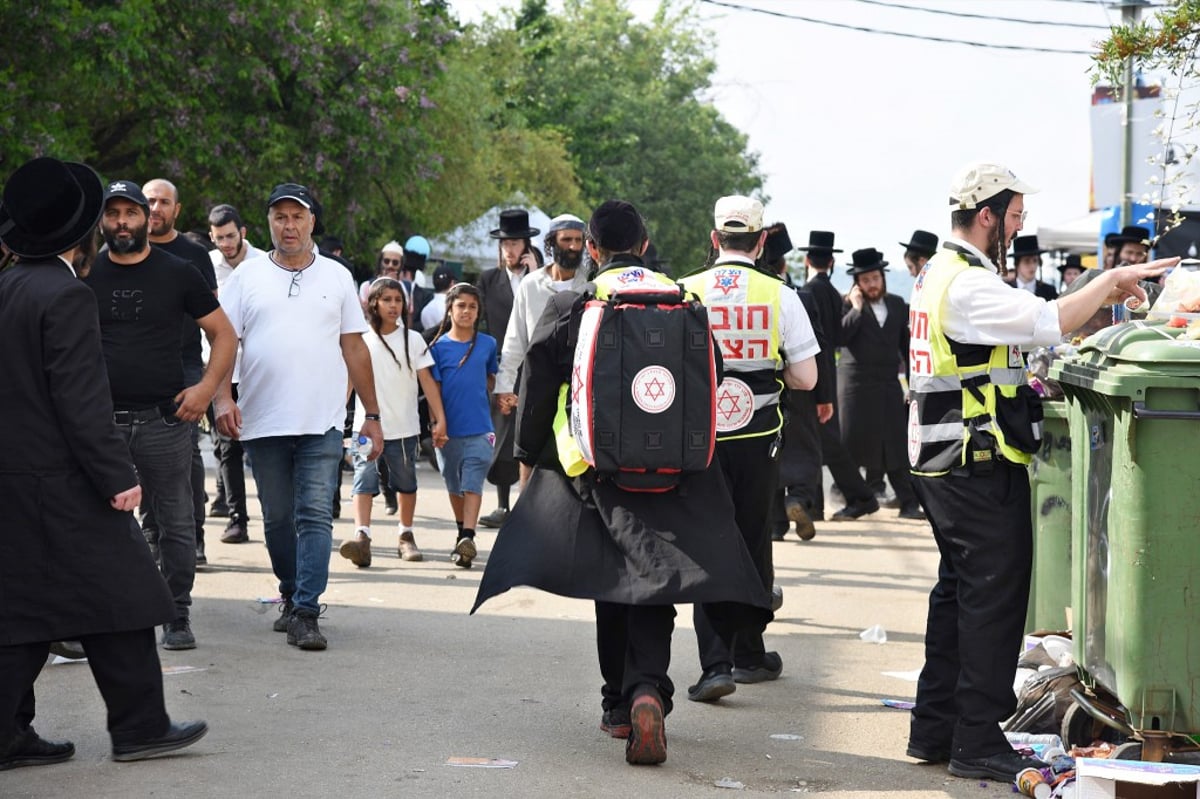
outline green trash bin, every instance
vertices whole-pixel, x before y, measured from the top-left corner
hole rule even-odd
[[[1200,732],[1200,541],[1196,540],[1200,503],[1200,342],[1178,339],[1179,330],[1152,323],[1134,322],[1111,327],[1086,339],[1075,357],[1057,362],[1050,370],[1067,395],[1072,449],[1073,566],[1071,584],[1075,659],[1095,682],[1117,697],[1127,710],[1129,725],[1137,732],[1155,730],[1190,735]]]
[[[1041,450],[1033,457],[1030,467],[1031,510],[1034,530],[1033,568],[1026,626],[1027,632],[1069,630],[1068,608],[1071,604],[1070,568],[1071,562],[1071,441],[1067,403],[1066,399],[1049,399],[1044,402],[1044,417]]]

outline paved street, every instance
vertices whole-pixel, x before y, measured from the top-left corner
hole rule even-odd
[[[882,673],[918,670],[926,596],[935,574],[936,552],[925,522],[900,521],[886,509],[860,523],[820,523],[814,541],[775,544],[777,577],[786,601],[767,637],[785,663],[778,682],[745,687],[711,707],[686,701],[686,686],[699,675],[689,608],[680,608],[673,655],[677,708],[667,721],[669,760],[661,767],[629,767],[623,761],[623,743],[599,732],[599,684],[591,605],[521,588],[467,616],[495,532],[481,531],[480,556],[470,572],[448,563],[454,528],[439,476],[422,466],[416,537],[426,556],[425,563],[402,563],[396,556],[395,517],[384,516],[378,499],[374,565],[363,571],[333,553],[327,613],[320,623],[331,644],[327,652],[301,653],[269,628],[275,616],[256,600],[276,594],[253,498],[250,544],[224,545],[217,540],[224,520],[209,522],[208,569],[197,576],[193,622],[198,649],[162,653],[168,706],[175,719],[206,718],[212,728],[205,739],[176,757],[130,764],[111,763],[102,703],[84,664],[48,665],[37,683],[39,733],[75,740],[78,754],[68,764],[0,772],[1,797],[373,797],[377,796],[664,797],[728,796],[718,781],[741,783],[748,794],[822,793],[830,797],[1009,797],[1010,787],[948,777],[944,767],[918,765],[904,757],[908,713],[883,706],[882,698],[911,700],[915,683]],[[446,764],[453,757],[516,760],[510,769],[463,768]],[[348,474],[334,544],[351,533]],[[878,623],[887,633],[887,644],[864,643],[858,633]],[[490,491],[483,510],[495,507]]]

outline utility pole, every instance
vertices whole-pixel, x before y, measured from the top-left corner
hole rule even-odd
[[[1126,226],[1134,224],[1133,215],[1133,106],[1136,90],[1134,83],[1133,56],[1126,58],[1123,92],[1124,111],[1123,132],[1122,187],[1121,225]],[[1132,26],[1140,20],[1141,10],[1149,5],[1148,0],[1123,0],[1120,4],[1123,26]]]

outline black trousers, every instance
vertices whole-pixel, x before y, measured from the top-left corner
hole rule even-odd
[[[107,708],[107,728],[114,743],[139,743],[165,734],[170,721],[164,703],[162,676],[154,628],[144,630],[83,636],[79,639],[88,657],[88,663]],[[34,684],[48,656],[50,641],[0,647],[0,751],[11,740],[31,726],[35,715]]]
[[[823,464],[828,467],[835,483],[842,492],[847,504],[869,501],[875,496],[864,480],[858,466],[851,457],[841,438],[841,427],[838,410],[835,402],[834,416],[820,427],[821,445]]]
[[[915,707],[911,716],[910,742],[927,749],[949,749],[956,758],[984,757],[1011,750],[998,725],[1016,710],[1013,684],[1026,614],[1032,564],[1032,528],[1027,468],[997,461],[990,473],[933,478],[913,477],[914,488],[929,519],[941,557],[937,583],[930,595],[925,641],[925,662],[918,683]]]
[[[822,462],[822,453],[820,423],[817,419],[815,400],[812,391],[787,391],[790,411],[785,429],[784,445],[780,459],[779,482],[781,488],[777,497],[775,521],[777,529],[786,530],[789,524],[784,512],[783,497],[788,496],[799,500],[815,519],[823,517]]]
[[[906,468],[887,470],[876,467],[869,467],[865,470],[865,481],[872,492],[878,496],[886,491],[884,480],[885,475],[892,487],[897,503],[903,508],[917,505],[917,499],[912,486],[912,477],[910,471]]]
[[[771,513],[778,483],[779,465],[769,454],[774,435],[718,442],[716,451],[726,482],[734,501],[736,522],[764,587],[769,593],[774,581],[771,530]],[[698,644],[701,667],[705,670],[724,664],[750,669],[761,664],[766,649],[762,637],[766,626],[765,622],[746,623],[733,631],[726,631],[707,606],[696,604],[694,608],[694,623]]]
[[[223,499],[230,510],[231,520],[246,522],[248,518],[244,464],[244,450],[240,441],[222,434],[214,429],[215,439],[213,448],[215,457],[218,463],[217,480],[218,498]],[[232,385],[232,397],[236,401],[238,397],[237,384]]]
[[[672,637],[676,612],[673,605],[629,605],[595,601],[598,658],[602,677],[602,708],[606,710],[623,705],[628,707],[639,692],[652,688],[657,691],[666,713],[671,711],[674,686],[668,675]]]

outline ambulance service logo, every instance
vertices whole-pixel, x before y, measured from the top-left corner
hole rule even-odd
[[[752,418],[754,411],[754,395],[746,383],[735,378],[726,377],[718,388],[716,395],[716,428],[718,432],[730,432],[744,427]]]
[[[741,270],[723,268],[714,270],[714,289],[719,290],[726,296],[739,288],[739,281],[742,275]]]
[[[674,378],[668,370],[661,366],[653,365],[642,368],[635,376],[631,385],[632,398],[639,409],[647,413],[654,414],[660,413],[670,408],[674,401],[676,392],[676,384]]]

